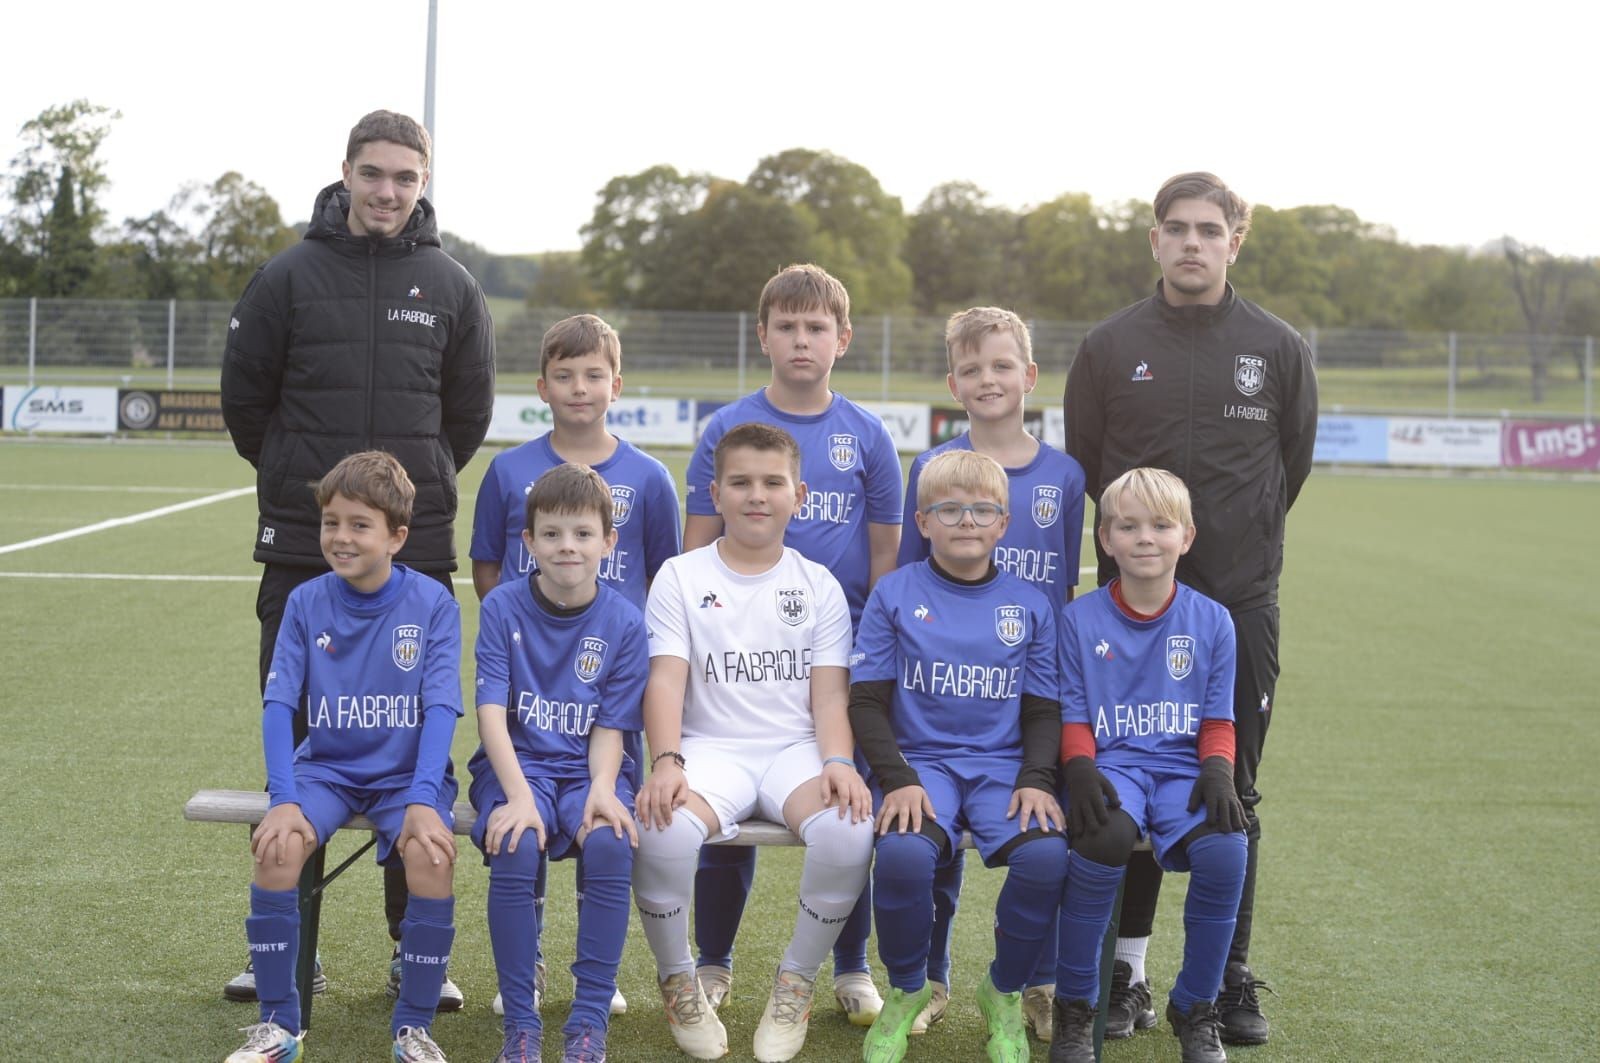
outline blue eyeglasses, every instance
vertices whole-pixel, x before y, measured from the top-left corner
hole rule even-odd
[[[964,504],[953,501],[947,501],[932,505],[923,510],[924,514],[936,518],[942,525],[952,527],[960,524],[965,516],[970,514],[975,525],[979,527],[990,527],[1005,513],[1005,508],[997,504],[986,502],[971,504]]]

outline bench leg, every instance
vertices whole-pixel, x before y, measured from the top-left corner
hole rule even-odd
[[[1102,1059],[1104,1039],[1115,957],[1115,948],[1118,935],[1125,879],[1119,882],[1106,934],[1101,945],[1100,971],[1099,978],[1100,992],[1093,1032],[1094,1057],[1097,1063]]]
[[[311,1022],[314,975],[317,951],[325,853],[325,846],[319,845],[303,867],[299,882],[300,911],[301,921],[296,976],[300,1002],[302,1032],[309,1030]]]

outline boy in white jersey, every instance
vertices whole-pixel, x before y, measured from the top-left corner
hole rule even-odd
[[[375,825],[380,863],[404,862],[409,898],[400,938],[401,979],[392,1021],[393,1058],[401,1063],[442,1063],[444,1058],[429,1035],[454,934],[452,807],[458,789],[448,760],[456,720],[460,713],[460,619],[455,599],[435,581],[391,561],[407,539],[416,489],[395,457],[379,450],[344,457],[315,488],[321,515],[320,547],[332,571],[296,587],[288,597],[265,687],[262,730],[271,806],[252,837],[255,870],[247,929],[262,1017],[227,1063],[293,1063],[301,1057],[301,1016],[295,977],[300,925],[298,881],[304,863],[352,814],[365,814]],[[307,738],[295,749],[292,719],[303,711],[308,718]]]
[[[688,550],[711,543],[723,530],[723,519],[710,498],[714,449],[726,430],[751,421],[776,425],[796,439],[802,454],[800,476],[807,486],[785,531],[784,543],[833,573],[845,593],[852,624],[858,621],[873,584],[894,567],[901,522],[901,466],[892,440],[879,417],[830,389],[831,371],[851,340],[850,298],[843,284],[816,264],[789,265],[767,281],[758,299],[757,336],[773,370],[769,384],[713,412],[688,466],[684,545]],[[715,1009],[731,990],[733,942],[754,874],[756,849],[720,846],[703,851],[695,896],[695,937],[699,955],[698,976]],[[871,900],[865,893],[834,944],[834,997],[852,1024],[869,1026],[883,1004],[867,966]]]
[[[651,665],[642,708],[652,770],[635,803],[642,834],[634,868],[634,895],[647,941],[653,953],[671,1032],[680,1049],[694,1058],[711,1059],[727,1054],[727,1033],[700,987],[688,941],[688,907],[703,842],[736,835],[740,820],[753,816],[786,824],[806,845],[795,929],[753,1041],[756,1060],[788,1061],[804,1046],[817,971],[865,885],[872,846],[870,795],[855,767],[847,707],[851,623],[844,595],[831,573],[783,544],[784,529],[804,497],[798,444],[786,432],[765,424],[743,424],[724,434],[716,448],[711,492],[726,532],[712,544],[668,560],[652,585],[646,616]]]
[[[1155,858],[1167,870],[1191,872],[1184,914],[1184,959],[1166,1008],[1184,1063],[1225,1063],[1217,1001],[1236,921],[1247,858],[1244,811],[1233,778],[1235,625],[1224,606],[1174,579],[1179,557],[1188,552],[1196,533],[1188,490],[1179,478],[1160,468],[1135,468],[1114,479],[1099,499],[1099,544],[1118,567],[1117,579],[1067,606],[1060,625],[1063,780],[1072,846],[1061,907],[1052,1063],[1094,1063],[1093,1029],[1100,992],[1100,949],[1136,838],[1147,832]]]
[[[950,316],[945,332],[949,371],[946,384],[967,413],[969,430],[917,456],[908,473],[906,497],[916,499],[923,470],[936,456],[954,451],[973,451],[994,459],[1004,467],[1008,483],[1010,520],[994,549],[995,565],[1042,589],[1057,611],[1070,600],[1077,582],[1083,518],[1084,472],[1076,460],[1033,437],[1025,428],[1024,403],[1038,379],[1028,329],[1015,312],[997,307],[973,307]],[[962,883],[963,853],[954,850],[937,871],[934,883],[936,915],[928,966],[932,995],[911,1032],[920,1033],[943,1016],[949,1000],[950,933]],[[1025,1019],[1040,1041],[1050,1041],[1051,1005],[1055,966],[1055,936],[1052,931],[1022,998]],[[928,558],[931,541],[918,531],[916,506],[906,506],[898,559],[899,567]]]

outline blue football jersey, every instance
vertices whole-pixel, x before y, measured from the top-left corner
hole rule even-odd
[[[982,585],[962,585],[936,573],[928,562],[917,562],[885,575],[875,586],[860,624],[851,663],[851,682],[895,681],[890,720],[902,754],[909,760],[1005,757],[1022,763],[1021,700],[1023,693],[1054,699],[1059,691],[1055,612],[1042,592],[1004,571]]]
[[[1161,615],[1147,622],[1134,619],[1119,609],[1108,588],[1100,588],[1069,604],[1063,612],[1060,627],[1063,723],[1089,723],[1095,736],[1097,760],[1105,764],[1177,772],[1198,773],[1197,740],[1202,720],[1233,720],[1233,690],[1235,671],[1235,636],[1231,618],[1223,606],[1179,582],[1173,600]]]
[[[611,489],[618,545],[601,563],[598,578],[623,594],[641,613],[645,605],[648,583],[666,559],[681,552],[680,514],[671,475],[661,462],[620,438],[613,456],[594,468]],[[566,461],[554,449],[547,434],[494,456],[484,477],[476,499],[470,555],[473,560],[500,562],[502,584],[524,580],[535,564],[521,537],[525,524],[526,497],[534,482],[546,471]]]
[[[526,776],[588,779],[588,735],[595,724],[628,734],[642,730],[641,705],[649,663],[643,616],[618,593],[601,583],[594,602],[574,616],[554,616],[536,602],[526,579],[497,586],[483,600],[476,646],[476,705],[505,705],[511,741]],[[618,777],[637,778],[637,744],[624,741],[624,761]],[[481,744],[468,765],[473,777],[494,771]]]
[[[1041,443],[1035,458],[1022,468],[1008,468],[1010,525],[994,550],[995,565],[1042,589],[1056,610],[1067,603],[1069,591],[1078,581],[1084,507],[1085,476],[1081,467],[1074,458]],[[929,543],[916,526],[914,514],[919,508],[916,492],[922,470],[933,457],[948,450],[973,450],[969,433],[964,433],[917,456],[909,471],[906,492],[905,513],[897,563],[900,567],[929,557]]]
[[[284,703],[306,713],[307,736],[294,753],[296,777],[360,788],[383,789],[410,787],[416,765],[424,710],[444,705],[460,716],[460,619],[457,601],[436,581],[397,563],[386,586],[371,595],[358,592],[336,574],[326,573],[295,588],[288,597],[263,700]]]
[[[845,592],[853,624],[859,622],[870,582],[869,523],[899,524],[902,518],[899,458],[887,429],[877,416],[835,393],[827,410],[817,415],[791,415],[772,406],[763,389],[714,411],[691,459],[687,473],[687,513],[694,515],[717,515],[708,490],[713,479],[713,454],[716,444],[729,429],[751,421],[785,428],[798,442],[802,458],[801,476],[807,487],[806,499],[787,526],[784,543],[834,573]]]

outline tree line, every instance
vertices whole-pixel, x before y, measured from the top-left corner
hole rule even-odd
[[[447,233],[445,247],[475,274],[490,295],[524,299],[529,306],[720,311],[750,309],[764,280],[787,262],[816,260],[842,279],[861,313],[942,314],[980,302],[1010,306],[1028,317],[1083,321],[1097,319],[1148,294],[1157,276],[1144,237],[1154,218],[1148,201],[1099,203],[1078,191],[1020,210],[995,204],[983,189],[965,180],[940,184],[909,214],[865,166],[825,151],[795,148],[763,158],[743,181],[679,170],[665,163],[612,179],[600,190],[579,251],[499,256]],[[0,222],[0,297],[233,300],[260,263],[300,238],[266,190],[235,171],[177,189],[166,208],[112,225],[101,203],[109,178],[99,150],[118,113],[82,99],[47,108],[23,126],[7,177],[9,208]],[[1586,335],[1600,334],[1600,260],[1557,257],[1508,237],[1478,249],[1410,245],[1342,206],[1257,207],[1245,248],[1229,275],[1244,292],[1298,327]]]

